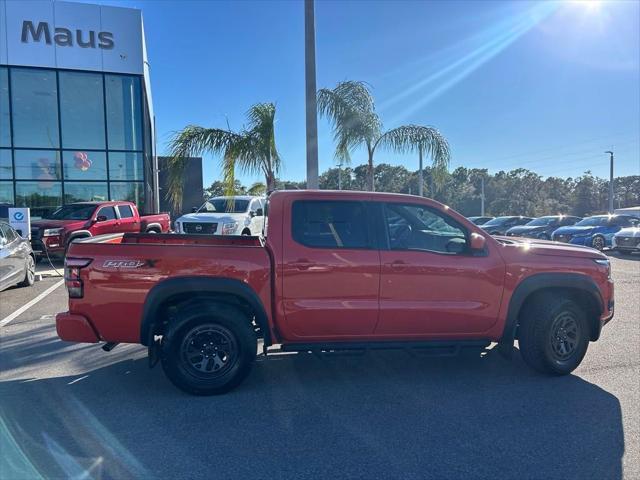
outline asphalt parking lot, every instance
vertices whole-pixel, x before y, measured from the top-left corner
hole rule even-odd
[[[0,329],[0,477],[4,479],[43,478],[332,478],[442,478],[639,479],[640,471],[640,257],[618,258],[611,257],[616,288],[616,315],[597,343],[592,343],[583,364],[570,376],[555,378],[538,375],[527,368],[517,354],[510,363],[493,352],[473,358],[424,358],[395,351],[319,358],[306,354],[260,359],[246,383],[225,396],[200,398],[182,394],[166,380],[159,366],[149,371],[143,347],[122,345],[107,354],[95,345],[69,344],[56,338],[53,314],[66,308],[66,295],[63,285]],[[0,320],[61,280],[47,277],[30,289],[13,289],[0,293]]]

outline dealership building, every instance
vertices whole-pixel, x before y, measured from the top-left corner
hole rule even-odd
[[[154,121],[141,11],[134,9],[42,0],[24,2],[0,0],[0,204],[31,207],[33,217],[39,217],[66,203],[95,200],[128,200],[137,203],[142,212],[157,211],[159,202],[155,148]]]

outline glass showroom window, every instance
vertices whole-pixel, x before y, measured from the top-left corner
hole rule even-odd
[[[110,182],[110,200],[116,200],[129,201],[135,203],[140,211],[144,213],[144,185],[140,182]]]
[[[62,147],[66,149],[105,149],[104,107],[103,94],[103,79],[101,74],[60,71],[59,76],[59,86],[62,141]]]
[[[14,205],[13,187],[13,183],[5,181],[0,181],[0,205]]]
[[[143,150],[142,129],[141,94],[140,79],[135,77],[116,75],[105,75],[106,104],[107,116],[108,150]]]
[[[14,146],[32,148],[59,148],[59,140],[58,113],[56,78],[55,72],[49,70],[13,68],[11,72],[11,85]]]
[[[33,181],[29,182],[19,181],[16,184],[16,206],[23,207],[31,207],[31,218],[40,218],[52,212],[62,204],[62,190],[60,182],[39,181],[37,182]]]
[[[61,179],[61,174],[60,155],[58,151],[44,150],[14,150],[15,172],[15,178],[20,179],[45,181]]]
[[[143,180],[144,171],[143,158],[142,153],[136,152],[109,152],[109,175],[111,180]]]
[[[63,167],[65,180],[106,180],[107,176],[106,159],[106,152],[63,151]]]
[[[11,147],[11,132],[10,128],[9,105],[8,73],[8,69],[0,66],[0,147]]]
[[[64,182],[64,204],[83,201],[106,201],[108,198],[107,186],[106,182]]]
[[[11,150],[7,149],[0,149],[0,180],[9,180],[13,179],[13,170],[12,161]]]

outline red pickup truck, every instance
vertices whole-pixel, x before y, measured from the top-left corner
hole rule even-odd
[[[384,348],[413,348],[440,354],[454,354],[467,347],[484,348],[495,342],[508,357],[517,338],[524,361],[537,370],[553,374],[568,374],[581,363],[590,341],[598,340],[602,326],[614,316],[614,290],[608,258],[594,249],[550,242],[493,237],[445,205],[415,196],[362,192],[284,191],[271,194],[264,237],[213,237],[197,235],[159,235],[131,234],[96,237],[72,243],[66,261],[65,278],[69,296],[69,311],[56,315],[57,333],[62,340],[81,342],[108,342],[102,347],[108,351],[119,342],[139,343],[148,347],[151,366],[159,359],[169,379],[183,391],[202,395],[223,393],[238,385],[249,372],[261,337],[264,355],[276,351],[324,351]]]
[[[130,202],[120,201],[108,201],[106,202],[81,202],[68,204],[56,210],[49,217],[31,222],[31,244],[37,259],[44,257],[48,252],[48,256],[63,256],[70,243],[74,240],[84,238],[111,233],[165,233],[169,231],[170,223],[170,216],[165,213],[141,216],[135,204]]]

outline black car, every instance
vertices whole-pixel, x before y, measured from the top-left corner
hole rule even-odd
[[[28,239],[24,239],[8,224],[4,222],[0,222],[0,291],[17,284],[20,286],[29,286],[33,285],[35,278],[35,258]]]
[[[506,231],[512,227],[526,224],[534,219],[530,217],[518,216],[500,216],[502,217],[497,217],[482,225],[481,228],[482,228],[492,235],[505,235]]]
[[[553,231],[560,227],[573,225],[583,219],[582,218],[573,216],[559,215],[554,216],[545,216],[537,218],[524,225],[516,226],[509,229],[506,233],[507,236],[512,236],[534,238],[544,240],[551,240]]]
[[[481,226],[488,222],[492,220],[496,217],[488,216],[472,216],[466,218],[476,225]]]

